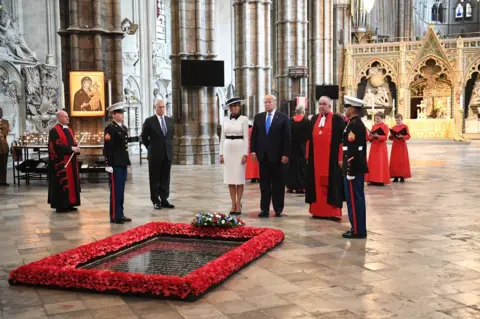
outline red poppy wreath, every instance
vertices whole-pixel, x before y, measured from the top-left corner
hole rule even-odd
[[[227,227],[196,227],[192,225],[160,222],[154,222],[127,231],[96,242],[84,245],[79,247],[20,267],[11,272],[9,276],[9,284],[14,285],[29,285],[56,288],[130,295],[145,295],[186,300],[194,300],[276,246],[284,240],[284,233],[280,230],[266,228],[246,227],[231,228]],[[97,260],[128,250],[149,240],[164,237],[183,238],[242,242],[225,253],[183,276],[176,275],[150,274],[84,268],[83,266]]]

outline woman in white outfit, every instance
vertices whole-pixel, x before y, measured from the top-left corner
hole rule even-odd
[[[224,165],[224,183],[229,185],[229,189],[232,202],[232,206],[230,214],[241,214],[241,210],[242,206],[241,202],[243,194],[245,181],[245,166],[247,159],[249,149],[248,132],[248,118],[240,114],[241,110],[241,102],[240,98],[230,98],[226,104],[230,110],[230,116],[225,117],[223,122],[220,145],[220,163]]]

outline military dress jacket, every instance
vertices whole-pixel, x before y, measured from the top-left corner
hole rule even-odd
[[[104,154],[107,167],[126,167],[132,165],[129,158],[128,147],[128,130],[126,126],[117,124],[116,122],[112,122],[105,128],[104,135]]]
[[[342,172],[344,176],[353,176],[368,174],[368,169],[366,152],[367,140],[367,131],[365,125],[359,117],[353,117],[346,126],[343,135],[343,165]]]

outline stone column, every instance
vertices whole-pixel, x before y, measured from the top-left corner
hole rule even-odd
[[[276,15],[277,19],[277,46],[277,67],[276,71],[277,85],[279,95],[278,97],[279,101],[288,101],[300,96],[307,96],[306,78],[308,74],[306,50],[307,42],[307,0],[279,0],[278,2]]]
[[[398,16],[397,20],[398,22],[397,33],[397,37],[402,39],[404,41],[411,41],[413,34],[413,0],[400,0],[398,6],[398,12],[397,10]]]
[[[350,6],[348,0],[337,0],[334,6],[334,32],[335,36],[334,47],[334,75],[333,82],[339,85],[339,88],[343,87],[343,77],[345,50],[346,45],[351,42]],[[342,102],[343,98],[342,90],[339,90],[339,101]]]
[[[308,91],[309,105],[316,105],[315,100],[316,85],[327,84],[333,84],[333,9],[332,0],[308,0],[308,19],[309,23],[308,28],[308,51],[309,87]]]
[[[171,2],[172,21],[171,25],[172,39],[172,78],[173,112],[176,121],[175,154],[174,158],[175,163],[189,165],[193,164],[204,165],[214,164],[217,160],[219,140],[215,128],[215,120],[212,115],[215,104],[214,88],[191,88],[181,87],[181,81],[180,76],[182,59],[213,60],[216,56],[214,52],[214,20],[215,0],[180,0]]]
[[[235,0],[233,4],[234,8],[235,22],[235,51],[236,55],[235,62],[235,85],[237,93],[241,98],[245,99],[246,104],[245,113],[252,120],[254,115],[263,110],[263,97],[271,91],[271,32],[270,28],[271,24],[271,0],[259,0],[255,1],[247,0]]]
[[[121,43],[123,36],[121,29],[121,23],[120,0],[112,0],[108,2],[100,0],[70,0],[60,2],[59,8],[61,17],[59,34],[62,38],[62,46],[63,74],[65,90],[65,109],[70,110],[69,77],[69,71],[105,71],[105,83],[99,83],[105,90],[105,100],[107,104],[108,98],[107,81],[112,80],[112,103],[123,101],[123,89]],[[73,118],[73,127],[77,132],[84,131],[95,133],[103,132],[105,117],[97,118]],[[104,104],[104,108],[109,106]]]

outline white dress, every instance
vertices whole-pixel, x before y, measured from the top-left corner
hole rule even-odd
[[[248,156],[249,145],[248,122],[248,118],[245,116],[241,116],[237,119],[230,119],[230,117],[225,117],[223,123],[220,144],[220,155],[223,155],[224,159],[224,183],[230,185],[241,185],[245,184],[245,164],[242,164],[242,160],[243,156]],[[231,137],[234,136],[238,139],[230,139],[227,137]],[[243,137],[241,139],[237,137]]]

